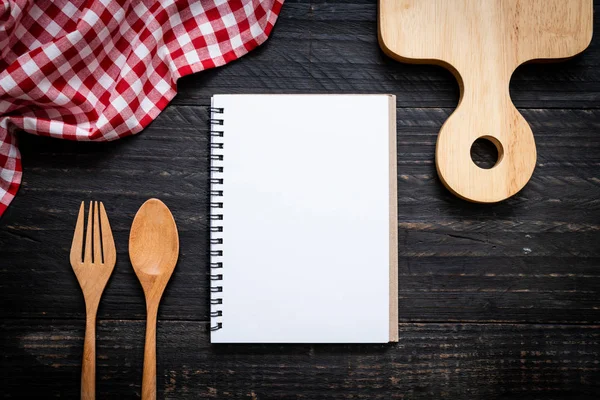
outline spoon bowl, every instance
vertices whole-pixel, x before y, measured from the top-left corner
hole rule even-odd
[[[179,248],[179,240],[177,228],[171,212],[163,202],[157,199],[150,199],[141,206],[134,219],[130,233],[129,252],[132,265],[137,275],[161,276],[169,278],[174,270],[178,258]]]

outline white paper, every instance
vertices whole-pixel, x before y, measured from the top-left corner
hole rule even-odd
[[[223,108],[225,113],[213,116],[223,120],[224,124],[213,128],[224,132],[224,136],[214,141],[225,144],[223,150],[214,150],[225,159],[212,165],[223,165],[223,185],[212,185],[212,190],[223,190],[224,197],[211,200],[223,202],[223,221],[214,221],[214,225],[223,225],[223,232],[213,236],[223,238],[223,244],[212,248],[223,250],[223,257],[212,257],[211,261],[223,261],[223,268],[211,273],[223,273],[223,281],[212,281],[213,286],[222,286],[222,293],[211,293],[212,299],[223,298],[223,304],[211,306],[212,311],[222,310],[222,317],[211,318],[211,325],[222,324],[222,328],[211,333],[212,343],[385,343],[389,341],[389,214],[389,97],[384,95],[215,95],[212,107]]]

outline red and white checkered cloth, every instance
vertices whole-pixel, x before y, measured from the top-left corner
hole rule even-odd
[[[194,1],[152,0],[103,0],[95,1],[73,0],[40,1],[26,0],[0,0],[0,217],[17,193],[21,180],[22,169],[14,131],[20,130],[39,135],[82,141],[107,141],[137,133],[152,121],[176,94],[176,81],[183,76],[227,63],[240,57],[266,40],[276,20],[284,0],[198,0]]]

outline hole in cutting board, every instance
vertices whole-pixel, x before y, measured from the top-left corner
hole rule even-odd
[[[503,156],[503,149],[501,144],[497,139],[490,136],[482,136],[474,141],[470,150],[470,155],[473,162],[479,167],[483,169],[491,169],[500,162]]]

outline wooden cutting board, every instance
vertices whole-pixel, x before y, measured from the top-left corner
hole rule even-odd
[[[531,128],[514,106],[509,93],[509,81],[514,71],[520,64],[532,60],[562,59],[577,55],[589,45],[592,37],[593,0],[379,0],[379,42],[386,54],[403,62],[435,64],[446,67],[454,74],[460,85],[461,95],[458,107],[440,129],[436,149],[436,164],[439,176],[448,189],[461,198],[475,202],[488,203],[504,200],[518,192],[530,179],[536,163],[536,148]],[[479,138],[489,139],[498,149],[498,161],[491,169],[481,169],[472,160],[470,154],[472,143]]]

